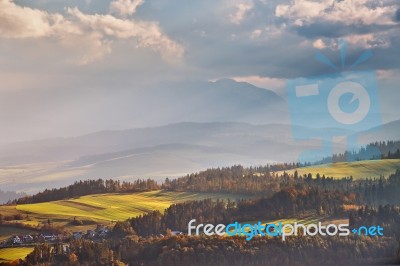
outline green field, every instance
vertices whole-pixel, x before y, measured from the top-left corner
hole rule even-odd
[[[396,169],[400,169],[400,159],[391,159],[389,160],[373,160],[350,162],[343,162],[328,164],[319,165],[294,169],[286,171],[286,172],[292,175],[296,169],[300,175],[311,173],[314,177],[318,173],[322,176],[323,174],[330,177],[339,178],[351,176],[355,179],[368,178],[379,178],[382,174],[386,177],[394,173]]]
[[[16,210],[35,216],[40,216],[44,218],[49,217],[55,217],[59,219],[72,219],[75,217],[85,219],[110,221],[123,220],[151,211],[156,210],[162,211],[174,203],[192,200],[196,200],[208,198],[215,198],[233,199],[241,196],[229,194],[203,193],[177,192],[153,191],[150,192],[128,194],[98,194],[85,196],[74,199],[32,204],[17,205]]]
[[[27,255],[33,251],[33,248],[31,247],[19,247],[17,248],[6,248],[0,249],[0,263],[3,262],[8,262],[13,261],[19,259],[24,259]]]

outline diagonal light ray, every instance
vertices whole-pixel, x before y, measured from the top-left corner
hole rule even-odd
[[[320,52],[318,52],[315,57],[316,59],[317,60],[328,66],[329,66],[334,69],[338,69],[337,68],[332,62],[332,61],[323,54]]]
[[[373,54],[371,50],[367,50],[363,52],[358,58],[351,66],[351,68],[356,66],[365,61],[371,57],[372,57]]]

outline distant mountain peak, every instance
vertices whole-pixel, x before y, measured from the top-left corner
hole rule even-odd
[[[241,83],[243,82],[238,82],[233,79],[227,78],[223,78],[216,80],[212,83],[228,84],[232,84]]]

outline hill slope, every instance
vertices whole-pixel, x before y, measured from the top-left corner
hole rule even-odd
[[[116,193],[110,194],[97,194],[79,197],[79,198],[41,203],[17,205],[16,210],[28,213],[32,216],[41,219],[51,218],[61,220],[71,220],[75,217],[83,219],[109,221],[124,220],[155,210],[162,211],[167,208],[172,204],[189,200],[196,200],[208,198],[234,198],[238,197],[243,198],[239,195],[231,195],[207,193],[173,192],[157,191],[146,192],[127,194],[120,194]]]
[[[383,175],[383,176],[387,177],[392,174],[398,169],[400,169],[400,159],[392,159],[388,160],[371,160],[351,162],[341,162],[314,166],[299,168],[291,170],[285,172],[292,174],[296,169],[300,175],[311,173],[314,178],[318,172],[321,176],[323,175],[331,177],[339,178],[351,176],[355,179],[366,178],[378,178]]]

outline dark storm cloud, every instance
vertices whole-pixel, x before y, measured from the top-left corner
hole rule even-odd
[[[355,60],[364,49],[371,48],[379,55],[391,50],[396,44],[396,40],[390,36],[389,31],[398,26],[384,23],[366,23],[368,18],[354,22],[338,21],[331,21],[322,14],[311,21],[302,25],[297,25],[292,17],[276,16],[277,5],[292,5],[291,1],[252,1],[252,7],[240,24],[230,23],[229,17],[235,10],[234,1],[204,1],[193,3],[183,3],[179,1],[151,1],[144,4],[138,11],[138,16],[158,20],[166,32],[176,40],[182,40],[186,49],[185,59],[188,64],[193,65],[199,68],[199,74],[209,78],[225,76],[246,75],[256,75],[280,78],[290,78],[298,76],[316,75],[326,71],[314,58],[317,51],[312,44],[316,39],[321,38],[327,43],[327,47],[322,51],[329,55],[335,63],[340,63],[340,57],[337,50],[332,50],[331,44],[342,38],[372,34],[376,37],[365,41],[364,45],[357,45],[348,49],[348,60]],[[382,60],[387,56],[361,67],[386,69],[399,66],[389,58],[388,64]],[[366,3],[370,9],[375,9],[379,6],[371,0]],[[334,5],[325,7],[328,13],[335,11]],[[259,36],[251,38],[253,31],[259,31]],[[387,6],[393,6],[395,2],[387,2]],[[368,10],[361,10],[367,14]]]

